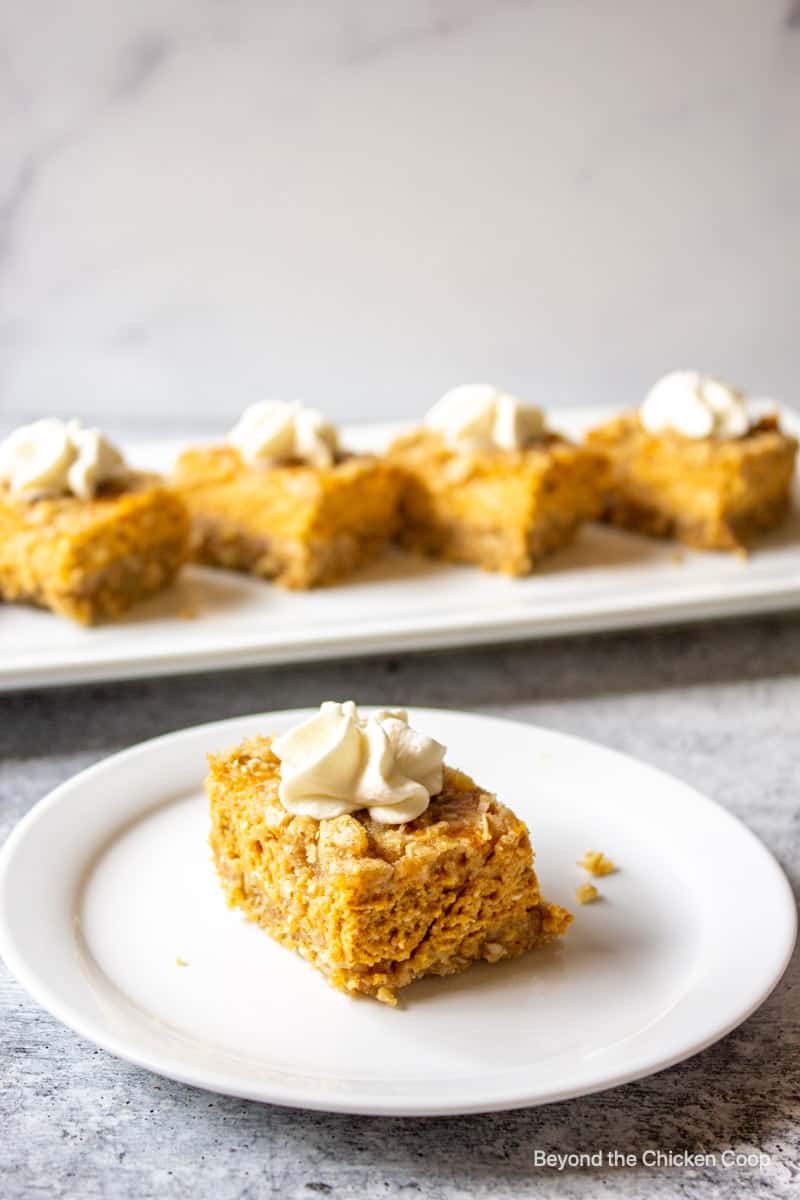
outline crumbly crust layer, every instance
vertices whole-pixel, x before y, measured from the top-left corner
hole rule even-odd
[[[580,525],[601,513],[604,463],[596,453],[551,435],[525,450],[469,453],[451,450],[438,433],[419,428],[398,439],[389,450],[389,460],[402,472],[405,482],[401,503],[401,542],[411,550],[447,560],[472,563],[487,569],[513,575],[527,575],[542,558],[570,542]]]
[[[6,489],[0,487],[0,598],[37,604],[86,625],[119,615],[136,602],[162,589],[172,580],[187,555],[189,528],[188,514],[182,502],[153,476],[137,473],[122,487],[106,487],[91,501],[69,497],[29,501],[12,497]]]
[[[396,991],[425,975],[446,975],[462,971],[478,959],[493,962],[520,954],[563,933],[572,919],[569,912],[542,900],[533,868],[533,856],[526,827],[513,813],[462,773],[446,767],[444,789],[417,820],[398,826],[379,825],[362,812],[321,821],[289,815],[279,802],[280,763],[271,750],[271,738],[255,738],[225,753],[211,756],[207,785],[211,814],[211,848],[228,902],[319,969],[335,988],[394,1004]]]
[[[589,433],[587,443],[605,455],[610,468],[604,504],[604,517],[615,525],[652,537],[672,537],[699,549],[740,550],[759,534],[776,527],[788,510],[798,441],[781,430],[775,418],[762,418],[744,437],[736,439],[691,439],[675,432],[651,434],[642,425],[637,413],[630,411]]]
[[[220,446],[185,452],[178,461],[174,483],[192,516],[192,556],[195,560],[272,579],[286,587],[304,589],[336,580],[377,555],[396,530],[398,482],[396,473],[373,456],[351,456],[326,469],[299,464],[263,468],[247,466],[233,447]]]

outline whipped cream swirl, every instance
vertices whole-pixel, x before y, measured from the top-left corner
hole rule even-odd
[[[751,425],[746,400],[743,394],[721,380],[692,371],[674,371],[661,378],[648,392],[640,408],[641,423],[649,432],[657,434],[670,429],[693,439],[742,437]]]
[[[454,449],[471,451],[494,450],[521,450],[546,433],[544,415],[538,407],[524,404],[519,398],[487,384],[460,385],[444,394],[428,413],[424,421],[425,427],[440,434],[447,445]]]
[[[316,467],[333,466],[338,449],[338,437],[335,429],[325,421],[321,413],[300,403],[277,400],[266,400],[252,405],[246,409],[228,436],[228,443],[236,448],[244,461],[250,465],[277,465],[300,461]]]
[[[381,824],[398,824],[416,819],[428,806],[431,797],[442,790],[445,746],[411,728],[405,710],[382,710],[362,719],[354,702],[342,703],[327,701],[320,706],[320,712],[273,741],[272,750],[282,763],[279,798],[284,808],[292,814],[324,819],[368,808],[370,818]]]
[[[64,421],[54,418],[47,418],[19,428],[0,444],[0,478],[8,483],[12,495],[30,500],[71,495],[84,500],[92,499],[100,486],[107,482],[124,482],[130,473],[121,453],[98,429],[84,427],[79,420]]]

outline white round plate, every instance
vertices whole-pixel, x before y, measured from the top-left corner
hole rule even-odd
[[[600,1090],[655,1072],[697,1052],[735,1027],[765,999],[788,963],[795,937],[795,909],[788,883],[771,855],[746,828],[715,803],[655,769],[598,746],[536,727],[457,712],[417,709],[411,721],[449,746],[448,758],[500,795],[530,826],[543,893],[578,913],[564,943],[497,966],[480,965],[452,979],[424,980],[405,991],[398,1010],[336,993],[311,967],[226,906],[209,857],[203,757],[253,734],[284,730],[308,711],[263,714],[196,727],[136,746],[85,771],[42,800],[15,829],[0,855],[0,949],[10,970],[44,1007],[83,1036],[127,1060],[166,1076],[215,1091],[292,1106],[379,1115],[429,1115],[493,1110],[543,1103]],[[587,848],[602,850],[619,864],[619,872],[598,881],[602,901],[575,909],[574,890],[586,877],[575,864]]]

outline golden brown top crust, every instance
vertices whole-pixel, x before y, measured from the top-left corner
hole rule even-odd
[[[269,534],[297,538],[325,537],[358,526],[368,492],[371,520],[384,522],[386,536],[390,535],[395,524],[399,481],[398,472],[384,461],[371,455],[345,457],[331,467],[312,467],[305,464],[269,467],[251,467],[243,462],[238,452],[230,446],[188,450],[179,458],[173,482],[192,510],[212,513],[232,521],[267,526]]]
[[[279,477],[286,483],[295,485],[299,494],[312,487],[324,486],[335,487],[339,481],[349,481],[367,469],[372,469],[378,460],[372,455],[340,454],[332,466],[312,466],[302,461],[277,465],[254,466],[245,463],[237,449],[226,444],[185,450],[178,458],[175,469],[175,481],[181,487],[203,486],[236,481],[245,475],[264,478]]]
[[[162,482],[158,475],[142,472],[131,472],[124,481],[103,484],[94,498],[87,500],[72,496],[36,499],[26,499],[12,496],[6,484],[0,484],[0,522],[5,520],[16,529],[45,529],[49,532],[76,533],[107,518],[115,520],[140,507],[142,503],[152,504],[154,500],[172,509],[183,507],[178,498]]]
[[[468,479],[503,477],[519,473],[540,474],[551,466],[554,460],[561,458],[571,461],[584,452],[582,447],[576,445],[560,435],[550,432],[525,449],[519,450],[492,449],[476,451],[459,450],[449,447],[440,433],[420,427],[398,437],[390,446],[387,456],[389,460],[413,470],[428,472],[433,480],[437,478],[452,482],[464,482]]]
[[[695,458],[717,458],[730,455],[739,458],[743,455],[760,454],[767,450],[797,448],[797,440],[782,430],[776,415],[767,415],[755,421],[744,435],[738,438],[713,438],[695,439],[673,430],[656,434],[648,431],[641,422],[638,410],[631,410],[588,432],[586,441],[589,445],[610,453],[620,450],[628,451],[633,448],[645,452],[650,448],[670,447],[685,453],[690,451]]]
[[[228,795],[238,791],[236,804],[238,820],[249,820],[255,829],[261,823],[283,839],[318,843],[321,865],[324,857],[339,870],[343,869],[342,859],[361,860],[372,857],[394,865],[402,858],[412,858],[440,852],[444,843],[486,842],[502,836],[527,839],[527,830],[523,823],[491,794],[485,792],[467,775],[453,768],[445,767],[444,786],[423,814],[414,821],[394,826],[382,825],[371,820],[366,811],[318,821],[312,818],[291,816],[277,799],[281,764],[271,749],[272,737],[256,737],[220,754],[209,756],[210,781],[224,786]]]

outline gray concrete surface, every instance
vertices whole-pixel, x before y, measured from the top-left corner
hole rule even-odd
[[[252,1200],[261,1197],[421,1197],[437,1200],[527,1197],[691,1197],[797,1196],[800,1177],[800,970],[797,957],[769,1001],[736,1032],[692,1060],[644,1081],[592,1097],[531,1110],[459,1119],[397,1121],[325,1115],[258,1105],[196,1091],[138,1070],[85,1043],[40,1010],[2,968],[0,979],[2,1067],[0,1098],[0,1170],[2,1198],[193,1198]],[[708,793],[743,818],[777,855],[797,891],[800,884],[800,812],[797,769],[800,722],[800,619],[790,616],[717,625],[417,656],[395,657],[0,696],[0,838],[49,789],[92,762],[130,743],[189,724],[274,707],[310,705],[332,695],[370,702],[448,706],[508,716],[593,738],[671,771]],[[536,1150],[566,1153],[622,1152],[640,1159],[634,1167],[535,1168]],[[715,1156],[703,1165],[644,1166],[647,1151]],[[768,1155],[763,1166],[727,1165],[722,1155],[727,1151]]]

